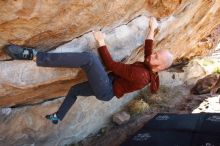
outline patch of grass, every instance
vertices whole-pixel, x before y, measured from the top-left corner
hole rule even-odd
[[[171,87],[161,85],[157,93],[158,94],[151,94],[149,87],[147,87],[141,90],[140,94],[132,101],[127,105],[125,110],[126,110],[133,116],[134,116],[141,113],[148,112],[156,111],[161,110],[168,111],[170,107],[168,103],[169,103],[170,100],[174,100],[174,98],[176,98],[180,97],[183,93],[177,89],[169,88]]]
[[[220,74],[220,67],[217,67],[215,68],[213,73],[215,73]]]
[[[136,115],[144,112],[148,110],[149,110],[150,107],[148,103],[147,103],[142,99],[136,99],[132,101],[128,104],[127,108],[128,110],[128,112],[132,115]]]
[[[206,68],[207,67],[211,67],[209,66],[213,67],[212,73],[215,73],[220,74],[220,70],[219,63],[218,64],[217,60],[210,58],[204,58],[200,60],[197,61],[202,65],[202,66]]]
[[[157,93],[158,94],[153,94],[151,93],[149,88],[146,88],[140,92],[140,96],[143,100],[151,105],[152,104],[164,103],[166,100],[169,95],[170,97],[170,88],[161,85]]]

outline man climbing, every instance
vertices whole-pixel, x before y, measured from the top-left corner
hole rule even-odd
[[[157,72],[161,71],[167,68],[172,64],[173,58],[171,53],[167,50],[160,50],[156,52],[152,53],[152,49],[154,36],[154,31],[156,28],[157,23],[155,18],[151,17],[150,19],[149,32],[145,41],[145,50],[144,62],[136,62],[132,64],[124,64],[120,62],[115,62],[108,51],[107,47],[104,40],[104,35],[100,32],[92,32],[99,45],[98,51],[105,66],[105,67],[112,72],[110,73],[108,75],[99,59],[94,53],[89,52],[75,53],[77,52],[65,53],[54,53],[38,52],[36,49],[26,48],[14,45],[10,45],[5,48],[5,50],[13,59],[28,60],[36,60],[37,66],[46,67],[61,67],[82,68],[85,72],[87,76],[88,81],[72,86],[69,91],[62,104],[56,112],[45,117],[54,124],[56,124],[63,119],[66,114],[74,103],[79,95],[82,96],[90,96],[94,95],[98,99],[104,101],[109,101],[115,96],[120,99],[125,93],[133,92],[142,88],[150,83],[151,92],[155,93],[158,89],[159,85],[159,78]]]

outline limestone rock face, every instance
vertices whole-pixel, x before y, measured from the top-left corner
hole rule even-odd
[[[216,40],[219,41],[219,27],[220,19],[219,15],[220,11],[220,1],[200,0],[196,1],[190,0],[192,1],[186,1],[181,5],[178,8],[173,14],[166,18],[161,20],[161,26],[158,33],[157,38],[158,43],[157,44],[157,49],[164,48],[170,48],[174,53],[176,58],[184,57],[188,58],[199,55],[204,55],[208,53],[216,44]]]
[[[175,10],[176,7],[180,4],[181,0],[175,0],[175,2],[165,2],[160,3],[160,1],[148,0],[147,2],[144,0],[129,0],[113,1],[109,2],[108,0],[99,0],[95,1],[89,0],[84,1],[66,0],[65,1],[59,0],[48,1],[46,0],[30,0],[26,1],[20,0],[10,0],[6,1],[0,1],[0,14],[1,12],[0,21],[0,37],[1,35],[0,47],[6,44],[11,43],[15,43],[21,45],[23,45],[40,48],[40,49],[47,50],[64,42],[72,39],[84,33],[94,29],[99,29],[104,27],[109,26],[113,27],[126,22],[133,17],[141,14],[147,9],[154,12],[159,17],[166,16]],[[153,10],[156,8],[156,11]]]
[[[96,43],[92,35],[91,31],[101,29],[106,35],[106,42],[111,54],[116,61],[122,61],[126,63],[130,63],[143,60],[143,44],[148,28],[149,16],[153,15],[159,19],[159,26],[155,38],[155,49],[167,48],[171,50],[174,54],[175,59],[190,58],[199,55],[204,55],[210,52],[216,45],[219,41],[220,25],[220,1],[204,0],[118,0],[111,1],[107,0],[85,1],[67,0],[6,0],[0,2],[0,60],[8,59],[8,56],[2,51],[4,46],[11,43],[30,47],[34,47],[41,51],[60,52],[71,52],[94,51],[96,54]],[[65,96],[69,88],[78,83],[86,80],[86,76],[82,70],[74,68],[48,68],[36,66],[36,63],[32,61],[0,61],[0,107],[12,107],[12,113],[8,116],[0,115],[0,126],[1,130],[0,135],[0,145],[51,145],[56,146],[78,141],[107,124],[112,114],[117,111],[133,97],[127,95],[120,100],[115,98],[108,102],[104,103],[95,99],[94,97],[80,97],[75,105],[61,124],[56,126],[51,125],[44,117],[45,115],[56,111],[63,99],[61,99],[45,102],[46,100],[56,98],[61,96]],[[163,79],[160,83],[175,86],[182,84],[184,81],[172,81],[184,77],[175,73],[175,79],[166,72],[160,75]]]
[[[93,133],[98,132],[99,128],[103,127],[111,121],[111,116],[120,109],[122,105],[126,104],[128,101],[132,99],[135,94],[130,94],[123,100],[119,102],[117,98],[113,98],[110,102],[99,101],[92,96],[88,97],[79,97],[80,100],[77,100],[74,106],[70,110],[64,119],[58,125],[54,125],[45,118],[45,115],[52,113],[57,110],[61,103],[63,98],[43,103],[39,105],[29,106],[12,109],[11,115],[7,116],[0,114],[0,129],[1,127],[0,136],[0,146],[20,146],[24,145],[29,146],[63,146],[70,143],[78,141]]]

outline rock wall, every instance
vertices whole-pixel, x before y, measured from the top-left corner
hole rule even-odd
[[[59,0],[30,0],[26,1],[22,0],[9,0],[0,2],[0,14],[1,12],[0,21],[0,47],[1,47],[9,43],[13,43],[27,46],[36,47],[43,50],[47,50],[81,35],[89,31],[106,27],[114,27],[124,23],[141,14],[146,13],[146,8],[150,12],[154,12],[155,15],[159,17],[168,15],[173,12],[182,0],[177,0],[170,2],[163,1],[163,2],[151,0],[146,1],[144,0],[120,0],[122,1],[115,0],[110,2],[107,0],[99,0],[95,1],[89,0],[84,1],[66,0],[65,1]]]
[[[54,125],[50,122],[44,118],[44,116],[57,110],[64,98],[57,99],[52,101],[45,102],[41,104],[16,108],[14,108],[9,116],[1,115],[0,120],[0,146],[63,146],[71,143],[76,142],[84,138],[90,134],[98,132],[98,130],[108,124],[111,120],[111,116],[121,108],[125,104],[130,100],[131,100],[136,93],[127,95],[123,100],[121,100],[114,98],[108,102],[99,101],[92,96],[88,97],[79,97],[75,104],[70,110],[62,122],[61,121],[58,125]]]
[[[2,50],[3,46],[12,43],[36,48],[41,51],[60,52],[71,52],[92,51],[96,52],[96,44],[90,30],[102,29],[106,36],[106,41],[113,58],[118,61],[122,61],[128,63],[143,59],[143,49],[144,37],[148,30],[148,24],[149,16],[153,15],[159,19],[159,25],[155,40],[155,49],[168,48],[174,53],[176,59],[189,58],[199,55],[204,55],[210,52],[219,41],[220,8],[220,1],[204,0],[129,0],[112,1],[102,0],[92,1],[56,0],[52,1],[44,0],[9,0],[0,2],[0,60],[8,59],[8,57]],[[67,116],[61,124],[54,126],[43,117],[47,114],[56,111],[63,99],[63,98],[45,102],[45,100],[65,96],[68,89],[72,86],[78,83],[87,80],[82,70],[78,69],[37,67],[34,61],[0,61],[0,107],[14,107],[11,114],[7,116],[5,115],[0,116],[0,126],[1,130],[0,135],[0,145],[54,145],[62,145],[78,141],[83,138],[96,131],[108,123],[112,114],[117,111],[132,98],[133,94],[129,94],[119,100],[115,98],[108,102],[102,102],[97,100],[93,97],[80,97]],[[170,73],[163,73],[161,84],[169,83],[173,86],[179,85],[185,81],[181,81],[173,83],[172,76],[166,76]],[[177,75],[177,79],[182,78],[183,74]]]
[[[187,1],[181,5],[173,14],[166,18],[166,20],[162,20],[162,24],[157,36],[157,42],[158,40],[157,47],[158,49],[163,48],[170,48],[175,54],[176,58],[182,58],[180,57],[190,58],[194,56],[203,55],[207,54],[210,50],[216,46],[215,40],[219,40],[219,26],[220,20],[219,16],[220,10],[220,1],[201,0],[195,1]]]

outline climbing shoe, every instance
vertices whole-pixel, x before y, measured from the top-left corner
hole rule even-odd
[[[44,116],[46,117],[44,118],[46,118],[52,122],[53,124],[57,124],[59,121],[59,119],[55,113],[53,114]]]
[[[8,45],[5,47],[4,48],[5,52],[13,59],[20,60],[32,60],[34,56],[34,52],[35,50],[31,48],[22,47],[17,45],[15,45],[11,44],[13,45]]]

